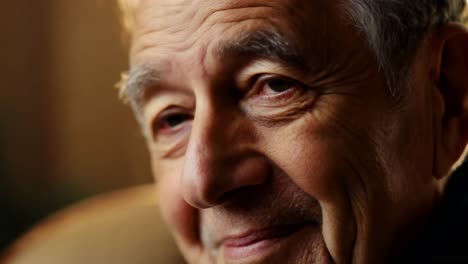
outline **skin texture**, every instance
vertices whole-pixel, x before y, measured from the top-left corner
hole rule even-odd
[[[409,81],[402,84],[403,96],[397,101],[388,95],[384,78],[360,34],[350,25],[341,1],[285,1],[228,1],[142,0],[137,12],[130,57],[132,69],[149,69],[152,75],[134,86],[131,99],[139,106],[143,129],[147,133],[153,171],[160,188],[161,210],[187,260],[195,263],[380,263],[411,235],[415,227],[421,226],[439,197],[439,184],[461,152],[466,141],[466,134],[460,114],[452,119],[447,117],[444,97],[437,82],[443,72],[442,54],[450,34],[462,30],[456,28],[431,35],[416,57]],[[277,57],[231,49],[245,35],[253,32],[273,32],[279,35],[302,61],[294,64]],[[449,142],[445,139],[451,134],[457,137]],[[452,125],[444,126],[444,118]]]

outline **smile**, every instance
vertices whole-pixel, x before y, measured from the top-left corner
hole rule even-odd
[[[282,243],[286,243],[288,239],[292,237],[295,233],[307,225],[309,223],[299,223],[301,224],[286,225],[246,232],[239,235],[227,237],[223,239],[220,245],[225,257],[230,260],[239,260],[255,256],[266,255]]]

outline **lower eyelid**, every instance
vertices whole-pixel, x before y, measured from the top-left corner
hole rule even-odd
[[[176,141],[164,142],[156,142],[154,146],[152,151],[156,153],[162,159],[175,159],[180,157],[184,155],[185,153],[189,138],[189,136],[185,136]]]
[[[166,140],[173,141],[168,138],[171,137],[175,137],[180,133],[181,133],[186,129],[191,129],[191,124],[191,119],[190,121],[186,121],[178,125],[171,129],[170,128],[171,131],[167,133],[158,133],[154,128],[152,132],[153,136],[153,140],[156,141]],[[162,139],[162,137],[164,137],[167,139]],[[190,126],[189,128],[186,127],[188,126]]]
[[[276,116],[280,116],[287,112],[289,113],[297,111],[302,113],[307,108],[311,107],[316,103],[319,94],[316,91],[305,88],[301,90],[295,89],[285,94],[275,95],[273,99],[265,96],[254,97],[247,100],[241,104],[242,110],[246,115],[255,118],[260,118],[266,120],[271,119],[272,122]]]
[[[301,89],[299,88],[292,88],[290,89],[280,93],[263,95],[259,94],[255,95],[252,99],[263,105],[271,104],[280,103],[281,101],[285,101],[291,99],[296,95],[301,93]]]

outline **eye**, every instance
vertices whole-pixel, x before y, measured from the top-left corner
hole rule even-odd
[[[269,100],[276,99],[285,99],[293,95],[297,92],[301,91],[303,87],[299,82],[293,80],[286,77],[275,75],[265,75],[259,77],[255,82],[253,89],[256,97],[259,96]]]
[[[193,118],[192,114],[181,110],[173,109],[168,109],[161,114],[159,118],[158,116],[153,123],[152,128],[152,132],[155,138],[162,136],[171,136],[176,134],[188,126]]]
[[[260,74],[252,76],[249,81],[242,83],[246,86],[239,85],[239,87],[247,87],[246,92],[239,105],[244,115],[250,118],[255,122],[263,126],[272,126],[294,120],[306,112],[305,110],[313,105],[317,97],[317,93],[315,88],[297,80],[301,78],[294,79],[283,75],[273,74]]]
[[[286,91],[294,87],[294,83],[293,85],[291,82],[281,78],[273,78],[265,81],[265,85],[272,91],[276,93],[281,93]]]

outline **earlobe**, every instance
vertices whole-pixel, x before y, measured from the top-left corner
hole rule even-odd
[[[434,124],[435,128],[434,175],[439,179],[447,175],[453,165],[460,157],[466,145],[468,138],[468,32],[463,26],[455,24],[449,24],[440,29],[434,35],[433,41],[437,56],[436,64],[434,63],[436,74],[437,91],[434,91]]]

